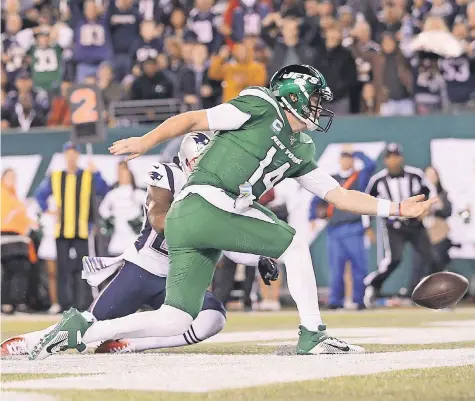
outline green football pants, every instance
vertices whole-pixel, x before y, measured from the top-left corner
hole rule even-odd
[[[195,319],[201,309],[205,292],[211,283],[216,265],[222,250],[226,250],[272,257],[276,258],[280,257],[290,244],[295,233],[294,229],[284,222],[280,220],[271,211],[256,203],[249,209],[254,209],[252,214],[261,218],[249,217],[244,214],[236,214],[219,209],[197,194],[190,194],[183,199],[173,204],[167,215],[165,229],[165,236],[167,240],[170,262],[170,268],[167,280],[165,304],[175,307],[188,313]]]

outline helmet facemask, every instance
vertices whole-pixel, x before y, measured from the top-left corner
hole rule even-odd
[[[329,95],[318,89],[315,89],[314,92],[309,95],[309,97],[299,104],[302,104],[300,108],[298,107],[299,103],[299,94],[291,93],[286,97],[281,98],[284,108],[291,112],[296,118],[305,123],[308,130],[313,131],[328,132],[334,117],[334,112],[321,106],[324,100],[331,100],[331,91]],[[304,92],[300,97],[308,95],[308,92]]]

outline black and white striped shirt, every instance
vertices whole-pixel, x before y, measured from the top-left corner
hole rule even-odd
[[[388,170],[384,169],[373,176],[371,178],[366,189],[366,193],[381,199],[389,200],[393,202],[398,203],[408,198],[416,195],[423,194],[427,197],[436,195],[436,190],[432,184],[428,182],[422,170],[411,166],[404,166],[400,174],[394,175],[390,174]]]

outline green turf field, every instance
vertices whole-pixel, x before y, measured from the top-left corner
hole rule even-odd
[[[79,355],[71,353],[54,356],[43,361],[2,360],[2,386],[4,392],[20,391],[24,400],[33,401],[36,395],[50,396],[59,401],[100,401],[104,400],[125,401],[173,401],[306,400],[321,398],[330,401],[358,401],[425,400],[442,401],[475,400],[475,308],[466,307],[452,312],[436,312],[420,308],[386,309],[373,311],[324,313],[324,321],[336,335],[364,346],[369,353],[364,356],[313,356],[301,357],[294,355],[298,321],[297,312],[263,313],[230,313],[225,331],[208,342],[189,347],[164,350],[132,355]],[[50,318],[26,316],[2,319],[2,338],[45,327],[55,322]]]

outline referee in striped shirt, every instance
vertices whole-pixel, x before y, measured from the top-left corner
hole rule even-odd
[[[427,232],[422,223],[422,219],[404,219],[391,217],[384,219],[383,232],[384,257],[378,264],[377,270],[369,274],[365,279],[366,288],[364,301],[367,308],[372,307],[379,296],[384,282],[401,262],[404,246],[408,241],[413,247],[414,251],[419,254],[422,262],[419,266],[414,266],[409,290],[411,291],[424,276],[437,270],[433,256],[431,243]],[[369,181],[366,192],[373,196],[395,202],[399,202],[412,196],[422,194],[428,197],[436,194],[435,188],[425,179],[423,171],[417,168],[405,165],[401,145],[394,143],[389,143],[385,149],[384,154],[384,163],[386,168],[373,176]],[[374,238],[374,234],[369,236]]]

